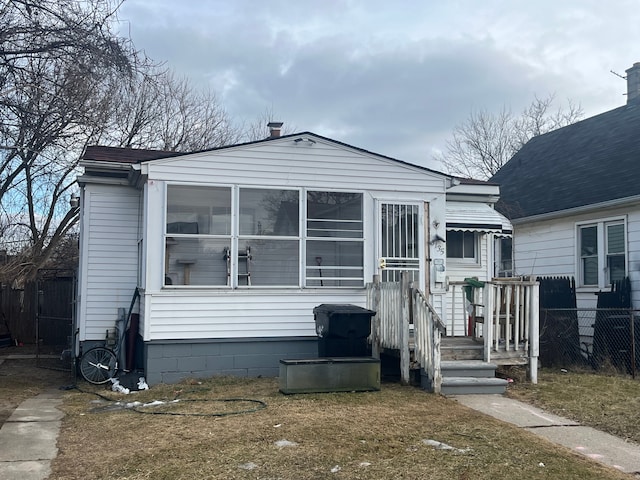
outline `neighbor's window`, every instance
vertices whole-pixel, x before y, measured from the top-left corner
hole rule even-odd
[[[477,235],[475,232],[461,231],[447,231],[446,236],[446,244],[447,258],[464,260],[469,261],[477,261],[477,257],[476,253],[477,247]]]
[[[580,225],[578,229],[580,274],[580,285],[603,288],[616,281],[623,279],[626,275],[626,244],[625,225],[623,221],[604,221],[586,225]]]
[[[168,185],[167,190],[166,230],[165,235],[165,285],[226,285],[228,274],[225,252],[231,248],[231,189],[226,187],[203,187],[176,185]]]
[[[364,282],[363,247],[364,243],[363,226],[363,199],[361,193],[315,191],[308,191],[306,199],[307,203],[306,222],[306,252],[305,273],[307,286],[362,286]]]
[[[598,233],[597,226],[592,226],[580,227],[580,249],[582,284],[598,286]]]
[[[606,234],[606,267],[607,285],[617,281],[622,280],[626,275],[625,235],[624,224],[620,223],[618,224],[605,224]]]

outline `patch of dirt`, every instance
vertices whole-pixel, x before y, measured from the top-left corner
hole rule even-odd
[[[74,383],[74,379],[70,370],[62,370],[63,366],[57,358],[36,358],[36,350],[34,345],[24,347],[7,347],[0,349],[0,425],[2,425],[20,403],[28,398],[35,396],[47,390],[68,386]],[[14,358],[18,356],[27,356],[30,358]]]

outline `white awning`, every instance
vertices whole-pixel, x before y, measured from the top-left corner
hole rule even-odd
[[[488,233],[495,233],[503,235],[511,235],[513,230],[512,225],[509,220],[486,203],[462,202],[447,202],[446,203],[446,231],[468,231]]]

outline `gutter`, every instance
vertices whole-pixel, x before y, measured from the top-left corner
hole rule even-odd
[[[605,209],[640,203],[640,195],[634,195],[634,196],[611,200],[595,204],[585,205],[577,207],[525,217],[521,217],[516,219],[510,219],[513,226],[532,222],[536,222],[555,219],[571,215],[575,215]]]

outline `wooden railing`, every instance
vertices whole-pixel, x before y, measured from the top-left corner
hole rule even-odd
[[[448,332],[462,332],[466,335],[484,339],[484,361],[489,362],[494,357],[515,352],[522,352],[528,359],[531,382],[537,384],[537,365],[539,353],[539,282],[524,278],[501,278],[480,284],[467,282],[449,282],[451,294],[447,322]],[[471,288],[468,297],[466,288]]]
[[[414,359],[427,374],[430,384],[430,390],[439,393],[441,384],[440,357],[440,338],[446,329],[439,316],[419,289],[414,288],[409,281],[408,273],[403,272],[401,282],[380,282],[378,276],[374,277],[374,281],[367,285],[368,308],[377,312],[373,319],[371,338],[373,355],[379,357],[381,349],[391,349],[400,351],[401,381],[408,385],[411,366],[410,353],[410,342],[414,345]]]

